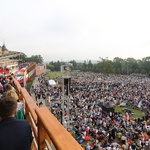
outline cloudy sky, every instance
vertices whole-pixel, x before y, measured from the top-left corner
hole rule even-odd
[[[5,42],[7,49],[14,51],[20,51],[24,53],[29,57],[32,55],[41,55],[44,59],[44,61],[54,61],[61,60],[66,61],[73,60],[99,60],[100,57],[105,58],[107,57],[112,60],[115,57],[125,58],[132,57],[136,59],[141,59],[150,55],[150,0],[0,0],[1,7],[0,10],[0,46]]]

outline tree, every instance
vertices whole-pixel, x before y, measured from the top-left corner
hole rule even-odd
[[[31,57],[27,57],[25,60],[26,62],[30,62],[43,63],[43,59],[41,55],[32,55]]]
[[[106,74],[110,74],[114,73],[114,71],[113,62],[107,58],[105,59],[101,58],[96,67],[97,69],[98,67],[98,72]]]
[[[43,63],[43,59],[41,55],[31,55],[33,56],[29,57],[29,60],[37,63]]]
[[[93,67],[92,61],[90,59],[87,65],[88,70],[91,71],[92,71]]]
[[[138,69],[138,65],[136,59],[132,58],[128,58],[126,59],[127,65],[127,74],[136,73],[134,72]]]
[[[146,57],[142,59],[143,62],[143,66],[142,64],[144,71],[144,73],[150,75],[150,57]]]
[[[82,67],[83,72],[84,71],[87,71],[87,66],[86,61],[85,59]]]
[[[115,57],[113,60],[113,64],[115,73],[117,74],[121,74],[122,72],[122,67],[123,59],[118,57]]]
[[[77,64],[75,60],[70,61],[68,62],[72,64],[74,69],[77,69]]]
[[[54,69],[54,65],[50,64],[46,64],[47,69],[50,69],[52,71],[56,71]]]
[[[26,54],[22,53],[21,55],[16,57],[17,60],[18,58],[20,63],[26,62],[27,56]]]

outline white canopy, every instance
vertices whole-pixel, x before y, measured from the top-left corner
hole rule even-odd
[[[48,81],[50,85],[56,85],[56,82],[53,80],[51,79]]]

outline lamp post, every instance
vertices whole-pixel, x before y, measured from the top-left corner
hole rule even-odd
[[[64,80],[62,76],[62,97],[61,101],[62,109],[62,115],[61,118],[62,116],[61,121],[62,125],[64,125]]]
[[[73,65],[70,63],[68,63],[64,65],[61,65],[61,72],[63,73],[62,80],[62,97],[61,101],[62,111],[62,118],[61,119],[62,125],[66,125],[64,124],[65,122],[65,114],[64,116],[65,112],[64,109],[65,101],[65,97],[67,101],[67,109],[68,113],[67,122],[67,128],[69,128],[69,102],[70,88],[70,84],[71,76],[66,76],[64,73],[64,68],[67,67],[69,68]],[[67,93],[65,93],[65,85],[67,89]]]

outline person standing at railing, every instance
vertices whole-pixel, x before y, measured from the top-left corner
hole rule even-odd
[[[17,102],[17,114],[15,116],[16,119],[20,119],[24,120],[25,119],[23,107],[24,107],[23,101],[22,103],[19,99],[19,97],[15,91],[11,90],[7,92],[6,96],[10,96],[15,98]]]
[[[0,150],[30,150],[31,144],[33,139],[31,127],[28,121],[26,120],[19,120],[14,118],[14,117],[17,112],[17,103],[16,99],[12,97],[7,96],[2,99],[0,99]]]

